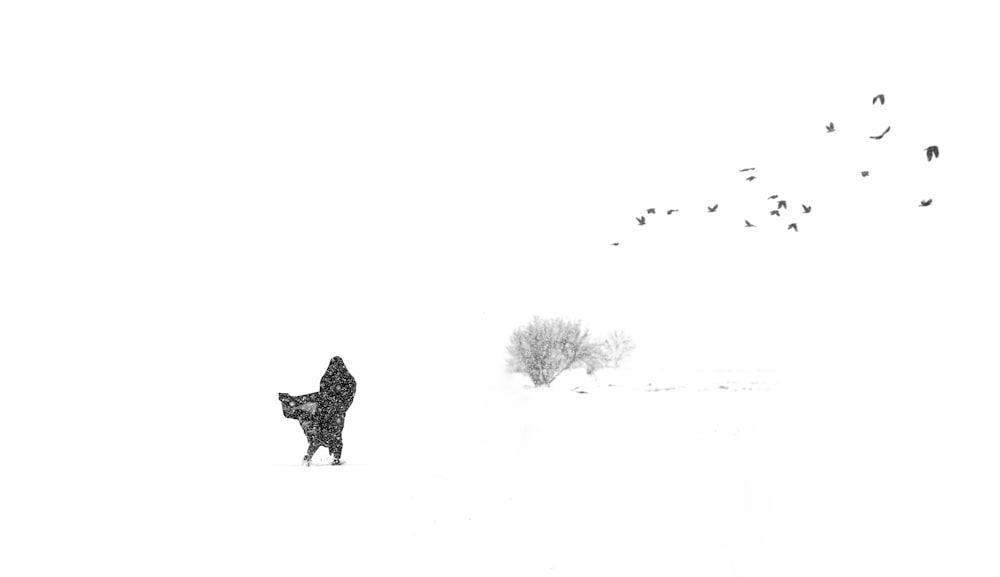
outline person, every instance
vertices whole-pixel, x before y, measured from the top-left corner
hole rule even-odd
[[[306,433],[310,440],[310,448],[305,461],[308,462],[319,445],[328,447],[334,465],[339,465],[343,446],[342,434],[347,412],[353,402],[356,390],[356,381],[346,367],[341,357],[335,356],[331,360],[326,371],[321,379],[319,391],[282,400],[285,417],[306,420],[311,428]],[[303,419],[303,411],[307,411],[309,419]]]
[[[320,389],[318,397],[317,416],[323,436],[329,443],[328,445],[334,466],[339,464],[343,447],[343,431],[347,411],[353,402],[356,391],[356,381],[347,368],[341,357],[335,356],[331,360],[326,371],[320,381]]]

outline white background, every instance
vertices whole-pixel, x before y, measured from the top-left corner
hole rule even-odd
[[[484,404],[477,391],[501,381],[506,337],[535,314],[580,319],[597,334],[621,327],[638,342],[633,367],[666,372],[674,368],[780,370],[788,387],[811,390],[841,408],[866,406],[863,419],[880,423],[910,398],[901,432],[959,430],[978,440],[995,404],[997,195],[995,175],[998,88],[993,55],[1000,52],[990,13],[974,2],[840,2],[824,8],[784,2],[460,2],[201,2],[7,3],[0,10],[0,247],[2,262],[2,381],[9,396],[3,457],[30,496],[47,501],[32,473],[49,466],[53,492],[84,477],[104,488],[119,474],[151,467],[210,478],[218,466],[250,475],[298,452],[301,440],[279,416],[274,393],[314,391],[330,356],[341,355],[359,382],[357,430],[394,431],[392,416],[423,396],[422,410],[450,412]],[[257,448],[279,434],[290,439],[280,450],[261,455]],[[772,193],[789,202],[781,217],[769,216]],[[845,427],[834,411],[818,411],[823,426]],[[642,228],[633,219],[650,206],[659,209]],[[874,429],[855,426],[851,437],[862,443]],[[923,148],[939,145],[941,157],[928,163]],[[940,455],[957,455],[943,439]]]

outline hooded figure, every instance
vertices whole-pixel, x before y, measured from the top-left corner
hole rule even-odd
[[[342,434],[347,411],[353,402],[356,389],[356,381],[347,369],[341,357],[335,356],[331,360],[325,373],[321,380],[317,411],[317,418],[324,437],[329,440],[330,453],[333,459],[333,464],[339,464],[343,445]]]
[[[334,465],[340,464],[340,459],[343,446],[342,434],[347,411],[353,402],[356,389],[356,381],[347,369],[341,357],[335,356],[331,360],[327,369],[320,383],[320,391],[294,397],[283,393],[279,394],[285,417],[299,420],[309,441],[309,449],[304,459],[305,464],[309,463],[314,452],[321,446],[325,446],[329,449]]]

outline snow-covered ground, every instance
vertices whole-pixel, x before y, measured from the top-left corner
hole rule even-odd
[[[241,419],[254,433],[241,445],[222,440],[239,422],[218,425],[217,461],[197,467],[157,460],[152,449],[110,475],[83,478],[60,497],[74,514],[54,528],[50,539],[33,541],[39,574],[95,564],[108,574],[254,573],[271,574],[297,569],[352,575],[431,574],[439,575],[660,574],[673,568],[694,575],[736,575],[754,566],[769,534],[770,474],[764,460],[760,419],[768,401],[766,394],[692,390],[648,393],[638,386],[585,395],[567,389],[572,378],[549,389],[528,389],[520,377],[501,376],[477,390],[416,393],[383,398],[362,378],[346,432],[345,467],[330,467],[323,449],[310,469],[298,465],[306,443],[296,423],[282,418],[276,397],[257,407],[263,412]],[[189,456],[207,452],[202,440],[215,438],[204,430],[185,447]],[[48,555],[52,542],[63,542],[59,555]]]
[[[797,575],[932,573],[990,574],[991,527],[999,509],[993,443],[998,432],[990,407],[974,404],[975,390],[931,393],[918,387],[908,396],[842,391],[834,395],[780,382],[780,372],[726,371],[723,385],[689,384],[664,371],[605,370],[592,377],[577,371],[565,374],[549,389],[530,389],[525,378],[496,371],[491,380],[474,384],[444,377],[437,389],[383,391],[355,365],[360,388],[346,428],[345,466],[331,467],[322,448],[310,468],[299,466],[306,444],[297,423],[282,418],[276,395],[233,404],[223,420],[188,431],[160,459],[154,446],[98,468],[50,461],[35,473],[30,500],[11,505],[18,526],[9,551],[24,563],[22,574],[64,574],[80,567],[100,568],[102,575],[271,574],[302,571],[350,575]]]

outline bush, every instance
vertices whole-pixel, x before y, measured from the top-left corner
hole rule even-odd
[[[615,330],[602,342],[601,347],[605,363],[618,368],[623,359],[631,353],[636,347],[632,340],[623,332],[619,330]]]
[[[536,316],[530,323],[515,330],[506,349],[510,355],[507,362],[510,371],[527,373],[536,387],[549,386],[563,371],[579,366],[586,366],[589,374],[604,365],[602,346],[591,341],[588,330],[581,327],[580,321],[572,322],[558,318],[543,318]]]

